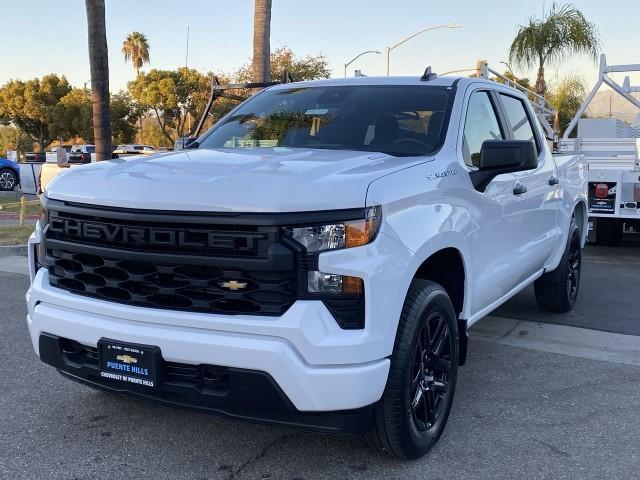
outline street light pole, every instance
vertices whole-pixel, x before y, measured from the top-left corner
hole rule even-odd
[[[379,54],[382,52],[375,50],[369,50],[360,53],[351,60],[348,62],[344,64],[344,73],[345,79],[347,76],[347,70],[348,66],[363,55],[371,53]]]
[[[451,23],[443,25],[438,25],[426,28],[413,34],[409,36],[392,46],[387,48],[387,76],[391,75],[390,74],[390,57],[391,51],[402,45],[412,39],[426,32],[438,29],[446,28],[453,29],[462,27],[462,25]]]

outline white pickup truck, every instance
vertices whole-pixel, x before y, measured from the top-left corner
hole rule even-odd
[[[27,294],[28,326],[36,354],[66,377],[95,388],[272,423],[331,432],[361,432],[371,446],[403,459],[425,454],[442,433],[452,404],[458,369],[466,360],[468,328],[531,283],[542,308],[564,313],[574,306],[579,288],[582,246],[586,236],[586,169],[581,155],[552,156],[526,97],[511,88],[486,80],[429,76],[418,78],[361,78],[285,84],[268,88],[240,105],[185,150],[155,156],[101,162],[67,170],[50,182],[43,200],[45,209],[30,243],[31,286]]]

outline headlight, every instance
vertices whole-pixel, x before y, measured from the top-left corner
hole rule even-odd
[[[294,227],[287,229],[289,236],[304,246],[307,252],[312,253],[338,249],[355,247],[365,245],[371,242],[375,239],[379,228],[381,217],[380,207],[372,207],[365,210],[365,218],[358,220],[347,221],[321,225],[315,225],[298,227]]]

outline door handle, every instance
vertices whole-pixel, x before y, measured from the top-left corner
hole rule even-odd
[[[559,178],[554,175],[550,177],[548,182],[550,186],[554,186],[559,184]]]
[[[513,194],[515,195],[519,195],[523,194],[527,192],[527,189],[525,185],[521,184],[517,184],[514,188],[513,190]]]

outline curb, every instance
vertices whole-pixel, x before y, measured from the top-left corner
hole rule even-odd
[[[13,190],[15,191],[4,191],[0,192],[0,198],[4,198],[13,199],[19,200],[22,195],[22,192],[18,190]]]
[[[13,256],[27,256],[27,245],[17,245],[15,246],[0,246],[0,258],[4,257]]]
[[[470,331],[472,338],[498,344],[575,357],[621,364],[640,366],[640,336],[606,332],[565,325],[542,323],[489,315],[472,327]]]

